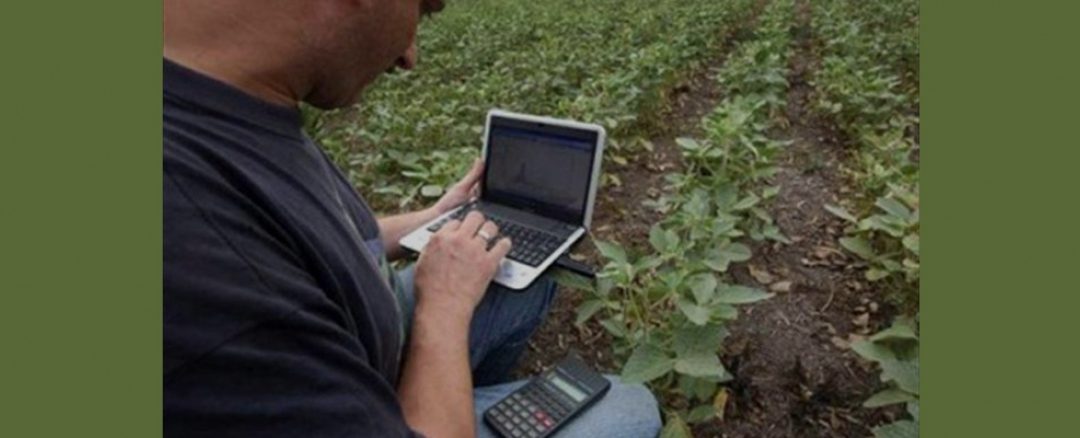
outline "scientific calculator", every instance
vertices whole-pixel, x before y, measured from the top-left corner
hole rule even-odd
[[[603,396],[610,389],[610,382],[598,373],[591,370],[576,354],[571,354],[554,367],[535,377],[528,383],[494,405],[485,412],[484,419],[498,434],[506,438],[533,438],[548,437]]]

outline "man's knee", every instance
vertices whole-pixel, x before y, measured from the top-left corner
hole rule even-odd
[[[643,384],[625,384],[620,382],[618,377],[606,376],[612,383],[612,390],[616,404],[613,408],[618,410],[626,423],[635,425],[633,430],[644,432],[642,436],[655,436],[662,426],[659,408],[655,397]]]
[[[624,384],[616,376],[605,376],[612,384],[608,393],[579,417],[567,425],[566,436],[619,437],[633,438],[638,437],[656,437],[662,426],[657,400],[646,387],[640,384]]]

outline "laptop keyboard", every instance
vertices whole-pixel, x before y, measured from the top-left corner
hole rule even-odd
[[[563,239],[551,234],[507,220],[485,212],[484,217],[498,225],[500,236],[509,237],[513,245],[507,257],[513,260],[536,268],[553,253],[563,243]],[[451,219],[461,220],[469,212],[478,209],[476,204],[469,204],[428,227],[428,231],[435,232]]]

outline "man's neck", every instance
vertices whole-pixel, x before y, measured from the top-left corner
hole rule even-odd
[[[163,55],[171,61],[227,84],[267,102],[287,107],[295,107],[301,99],[305,91],[302,84],[289,82],[297,79],[288,72],[288,53],[277,53],[288,49],[288,43],[273,40],[278,33],[260,31],[258,18],[234,9],[237,3],[208,1],[165,1]]]
[[[229,63],[196,56],[194,57],[182,52],[172,51],[167,48],[164,51],[164,57],[178,64],[231,86],[268,103],[286,107],[295,107],[300,99],[281,81],[277,81],[249,72],[242,68]]]

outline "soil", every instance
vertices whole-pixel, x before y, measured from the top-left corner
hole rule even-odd
[[[792,240],[792,244],[755,244],[752,260],[735,266],[732,272],[735,282],[778,292],[773,298],[743,307],[740,317],[731,325],[722,360],[735,379],[727,384],[730,395],[723,419],[693,426],[695,437],[870,437],[871,428],[901,415],[900,409],[865,409],[860,404],[882,387],[875,370],[846,347],[850,341],[885,327],[896,311],[859,274],[856,263],[835,244],[845,225],[822,207],[852,196],[842,169],[846,156],[841,141],[808,110],[812,89],[807,77],[816,68],[808,0],[799,0],[797,6],[786,113],[787,126],[772,134],[792,142],[778,160],[780,170],[769,184],[782,187],[768,207],[784,234]],[[680,154],[674,138],[698,133],[700,119],[723,98],[713,78],[728,53],[747,30],[738,28],[713,60],[671,91],[671,106],[664,115],[668,129],[652,138],[655,149],[632,158],[626,165],[606,168],[605,172],[614,173],[623,184],[604,188],[594,218],[594,234],[603,240],[615,237],[631,246],[646,245],[649,227],[661,218],[658,213],[640,204],[664,190],[663,174],[682,169]],[[534,374],[557,361],[573,348],[602,372],[618,372],[610,353],[611,337],[592,320],[581,327],[573,325],[581,294],[563,291],[555,301],[546,322],[535,335],[517,373],[520,377]],[[588,243],[577,256],[596,267],[597,259]],[[756,19],[745,26],[752,30]]]

